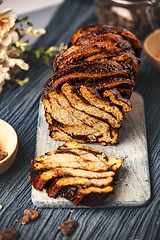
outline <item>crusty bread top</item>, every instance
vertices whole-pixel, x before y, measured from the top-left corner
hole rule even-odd
[[[79,82],[85,85],[91,82],[92,84],[101,86],[100,80],[105,80],[105,88],[111,88],[119,86],[125,86],[126,88],[133,89],[134,85],[134,81],[140,62],[139,58],[142,48],[141,42],[139,40],[135,35],[125,29],[108,26],[104,25],[95,25],[79,29],[73,36],[69,45],[67,49],[58,55],[55,60],[53,65],[54,73],[53,75],[46,83],[43,90],[42,98],[48,98],[48,92],[58,89],[67,82],[71,82],[73,84]]]

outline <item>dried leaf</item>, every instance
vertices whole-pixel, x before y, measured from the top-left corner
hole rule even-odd
[[[29,81],[29,78],[25,78],[24,80],[16,79],[15,78],[15,82],[21,86],[22,86]]]

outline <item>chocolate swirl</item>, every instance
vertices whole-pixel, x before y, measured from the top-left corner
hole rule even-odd
[[[53,65],[54,74],[49,79],[46,83],[43,90],[42,99],[45,109],[45,114],[49,127],[51,137],[60,140],[74,140],[80,142],[98,142],[101,144],[115,143],[117,141],[118,133],[124,114],[132,109],[130,99],[135,83],[135,79],[140,63],[140,55],[142,47],[141,42],[137,39],[135,35],[124,29],[103,25],[95,25],[80,29],[74,34],[66,50],[59,54],[56,58]],[[100,129],[102,124],[105,128],[105,134]],[[78,131],[79,127],[82,129],[81,134]],[[77,102],[75,105],[75,98]]]

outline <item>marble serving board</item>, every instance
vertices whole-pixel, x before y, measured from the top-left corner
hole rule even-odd
[[[117,185],[114,186],[115,194],[111,194],[108,198],[103,205],[99,206],[100,208],[124,206],[140,206],[146,204],[150,199],[151,195],[150,182],[149,167],[147,145],[145,120],[143,99],[137,92],[133,92],[131,99],[132,103],[132,110],[126,114],[124,119],[120,130],[117,144],[113,146],[103,146],[96,144],[85,144],[88,146],[105,153],[109,157],[114,157],[123,158],[124,160],[121,170],[120,169]],[[47,152],[55,150],[59,146],[65,143],[62,141],[57,141],[49,137],[48,125],[45,120],[44,113],[44,109],[42,104],[40,100],[39,108],[39,112],[37,130],[37,136],[35,158],[38,156],[43,155]],[[38,191],[32,187],[31,195],[32,201],[37,207],[44,208],[87,208],[84,206],[75,206],[70,202],[63,198],[59,197],[55,199],[48,197],[47,193],[42,191]]]

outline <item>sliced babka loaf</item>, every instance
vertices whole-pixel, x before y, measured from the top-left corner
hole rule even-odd
[[[135,79],[140,63],[140,55],[142,47],[141,42],[131,33],[124,29],[112,27],[104,25],[100,26],[98,25],[80,29],[74,34],[66,50],[59,54],[56,58],[53,65],[54,73],[46,83],[43,90],[42,101],[44,105],[46,121],[48,122],[51,137],[58,140],[70,141],[74,141],[82,143],[99,143],[103,145],[116,143],[120,127],[125,114],[131,110],[131,103],[130,99],[135,83]]]
[[[56,150],[48,153],[44,155],[31,160],[30,179],[32,184],[35,189],[40,190],[45,189],[49,197],[55,198],[59,196],[63,197],[69,200],[75,205],[81,204],[92,207],[99,205],[106,200],[106,199],[113,190],[113,186],[112,186],[117,179],[118,173],[122,165],[123,160],[116,158],[112,157],[108,157],[103,153],[78,143],[71,142],[67,142]]]

